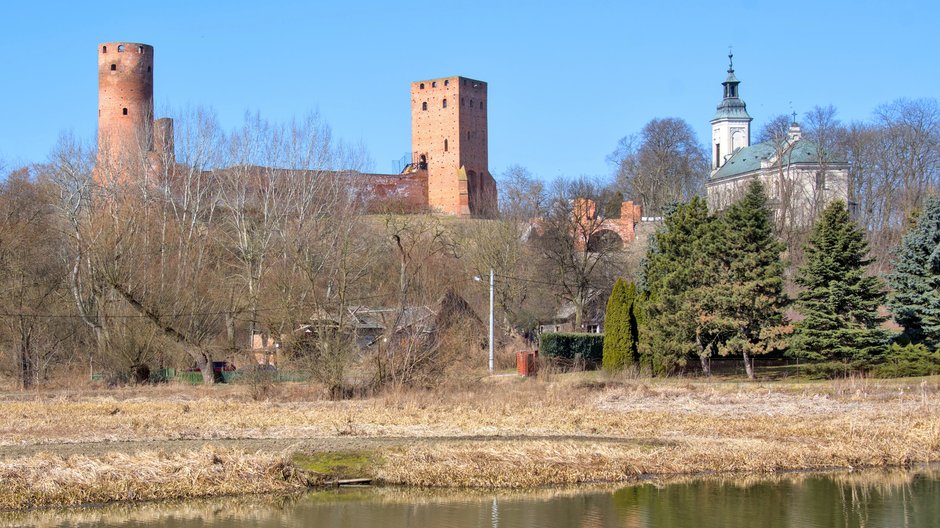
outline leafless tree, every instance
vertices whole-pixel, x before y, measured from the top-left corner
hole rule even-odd
[[[64,313],[66,294],[65,284],[66,268],[58,252],[62,242],[60,229],[53,211],[54,193],[49,183],[36,179],[36,173],[26,167],[5,175],[0,186],[0,288],[3,293],[0,297],[0,333],[3,337],[4,346],[0,347],[0,354],[5,360],[0,367],[14,376],[22,388],[29,389],[44,378],[50,366],[64,355],[64,348],[75,333],[66,320],[55,315]]]
[[[570,303],[574,308],[576,328],[582,328],[585,307],[594,296],[609,292],[618,269],[622,267],[617,258],[621,256],[622,240],[604,225],[605,220],[597,211],[596,201],[600,195],[600,185],[585,179],[570,180],[558,179],[553,184],[545,214],[538,222],[534,244],[541,266],[542,282],[548,284],[559,300]]]
[[[650,215],[659,215],[668,204],[690,200],[692,196],[701,194],[709,169],[707,152],[698,141],[692,127],[682,119],[674,118],[654,119],[645,125],[640,133],[622,138],[617,148],[607,159],[616,167],[616,183],[624,194],[639,202]]]
[[[890,251],[896,244],[928,194],[937,192],[940,187],[940,109],[935,99],[899,100],[876,109],[874,122],[850,124],[838,145],[846,154],[850,164],[850,199],[855,205],[857,220],[868,229],[872,253],[875,257],[874,272],[885,272],[890,264]]]

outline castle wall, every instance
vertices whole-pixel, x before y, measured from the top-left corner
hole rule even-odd
[[[428,211],[428,172],[424,170],[419,170],[412,173],[397,175],[375,174],[362,174],[357,176],[358,181],[354,183],[365,194],[364,198],[368,200],[368,210],[372,213],[423,213]]]
[[[456,76],[411,83],[413,161],[417,166],[416,170],[400,175],[361,174],[355,182],[374,207],[397,212],[419,212],[436,211],[459,216],[488,216],[496,213],[497,195],[496,183],[488,169],[487,106],[487,85],[483,82]],[[165,176],[176,168],[173,120],[165,118],[154,121],[153,98],[154,47],[145,44],[128,42],[107,42],[98,45],[99,106],[97,179],[104,182],[131,181]]]

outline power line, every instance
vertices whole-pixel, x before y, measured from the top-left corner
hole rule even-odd
[[[159,319],[168,319],[184,317],[196,317],[220,315],[265,312],[280,310],[289,310],[321,306],[324,303],[308,302],[275,307],[260,307],[255,309],[233,310],[218,310],[214,311],[167,314],[158,314]],[[21,318],[70,319],[79,319],[84,317],[80,314],[27,313],[0,312],[0,318]],[[148,319],[152,317],[144,314],[106,314],[102,317],[116,319],[135,319],[139,318]],[[346,303],[353,303],[387,296],[385,293],[347,299]]]

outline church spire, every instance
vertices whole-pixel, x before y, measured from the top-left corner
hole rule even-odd
[[[724,87],[724,99],[737,98],[738,96],[738,84],[740,83],[736,78],[734,74],[733,61],[733,54],[729,49],[728,59],[729,57],[729,66],[727,72],[727,79],[722,83]]]
[[[741,82],[735,76],[732,51],[729,49],[728,57],[729,61],[726,78],[723,84],[723,98],[717,107],[715,115],[711,121],[713,133],[712,166],[713,171],[716,171],[737,151],[750,145],[750,126],[751,118],[746,109],[746,104],[739,97],[738,86]]]

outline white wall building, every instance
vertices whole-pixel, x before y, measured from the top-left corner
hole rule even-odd
[[[833,200],[840,199],[848,203],[848,164],[843,160],[832,159],[813,142],[803,138],[799,125],[793,122],[785,138],[750,145],[750,124],[752,119],[747,112],[745,102],[739,98],[738,81],[734,75],[733,64],[729,62],[728,76],[723,83],[724,91],[723,98],[712,121],[712,170],[706,186],[709,207],[714,211],[725,209],[741,195],[749,182],[756,178],[762,181],[774,207],[778,226],[807,227],[811,225],[817,213]]]

